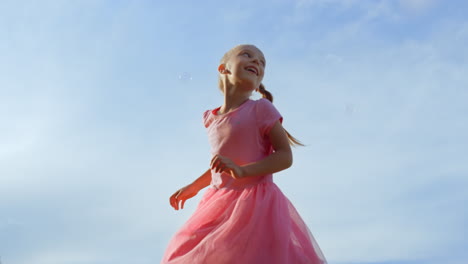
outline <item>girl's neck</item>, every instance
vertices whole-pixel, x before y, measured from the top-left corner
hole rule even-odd
[[[225,114],[230,112],[238,107],[250,98],[249,96],[243,97],[232,98],[228,99],[225,95],[224,100],[224,104],[219,108],[218,113],[219,114]]]
[[[242,87],[242,84],[231,84],[226,77],[223,81],[224,91],[223,90],[224,98],[224,103],[217,112],[220,114],[224,114],[238,107],[242,104],[249,99],[252,94],[252,90],[246,87]]]
[[[224,103],[220,108],[218,111],[219,114],[224,114],[229,112],[238,107],[248,100],[249,100],[250,96],[250,94],[237,95],[233,95],[225,94],[224,97]]]

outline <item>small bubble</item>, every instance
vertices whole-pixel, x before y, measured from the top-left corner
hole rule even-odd
[[[351,115],[355,112],[355,108],[354,104],[350,103],[347,103],[345,106],[345,110],[347,114]]]
[[[184,81],[188,81],[192,80],[192,77],[190,73],[188,72],[184,72],[180,74],[179,75],[179,80]]]

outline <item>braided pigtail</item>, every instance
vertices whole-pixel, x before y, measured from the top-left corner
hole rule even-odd
[[[273,97],[271,93],[264,88],[266,87],[262,84],[261,83],[258,89],[258,92],[262,94],[262,97],[267,99],[271,102],[273,102]]]
[[[258,91],[262,96],[262,97],[267,99],[271,102],[273,103],[273,97],[271,93],[264,88],[266,87],[262,84],[259,85]],[[306,146],[303,144],[289,133],[286,129],[284,129],[287,135],[289,142],[291,146]]]

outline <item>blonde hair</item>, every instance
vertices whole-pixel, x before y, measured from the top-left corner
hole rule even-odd
[[[242,44],[234,47],[230,50],[224,54],[220,61],[221,65],[227,62],[230,57],[231,57],[233,52],[237,49],[242,46],[252,46],[258,49],[259,50],[256,46],[248,44]],[[262,96],[262,98],[266,98],[268,100],[272,103],[273,103],[273,97],[271,93],[272,92],[267,91],[264,85],[262,84],[261,83],[257,90]],[[301,142],[290,134],[287,130],[283,128],[287,135],[289,142],[290,145],[295,147],[296,146],[305,146]],[[218,82],[218,86],[223,93],[224,93],[224,88],[223,83],[221,77],[221,75],[219,75]]]

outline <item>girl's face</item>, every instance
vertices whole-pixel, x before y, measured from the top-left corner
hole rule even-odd
[[[224,70],[230,83],[237,86],[244,87],[250,90],[254,90],[258,88],[262,81],[264,74],[266,63],[263,53],[259,49],[254,46],[248,45],[243,45],[235,48],[231,52],[231,54],[225,63],[220,65],[219,69],[222,75]]]

